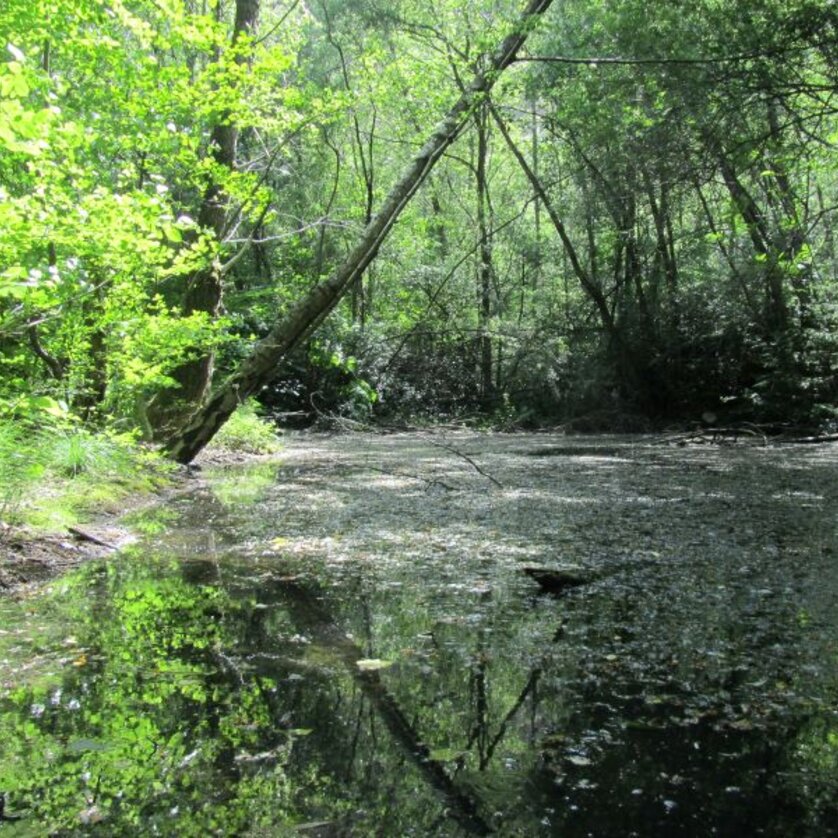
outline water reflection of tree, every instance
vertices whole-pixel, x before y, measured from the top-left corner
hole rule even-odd
[[[18,688],[6,697],[1,725],[6,750],[2,781],[11,805],[48,831],[65,831],[100,822],[119,834],[140,827],[200,836],[227,827],[234,831],[266,818],[281,818],[287,798],[284,765],[294,737],[272,724],[254,684],[241,685],[219,677],[211,655],[228,640],[217,620],[219,591],[186,584],[170,575],[155,579],[154,569],[136,564],[102,572],[89,568],[66,581],[63,594],[52,606],[75,632],[70,649],[73,656],[54,677]],[[262,752],[271,752],[255,768],[248,747],[258,744]],[[90,592],[105,586],[108,596],[90,597]]]
[[[483,626],[476,634],[476,650],[472,659],[469,694],[474,721],[464,747],[467,753],[477,748],[477,770],[482,772],[488,770],[498,746],[504,742],[519,714],[529,701],[529,740],[531,745],[536,736],[537,729],[536,720],[538,709],[538,685],[547,658],[539,657],[529,670],[521,690],[493,730],[490,709],[490,663],[492,659],[492,645],[490,633]],[[561,623],[547,644],[542,655],[550,655],[550,645],[558,642],[563,633],[563,623]],[[458,762],[458,771],[465,765],[464,759]],[[504,699],[509,699],[504,694],[501,698],[501,707]]]
[[[351,624],[367,654],[401,659],[400,670],[405,676],[385,674],[388,706],[383,709],[383,715],[402,718],[395,738],[422,756],[425,766],[434,769],[433,784],[450,796],[466,797],[471,802],[462,808],[497,814],[505,804],[474,776],[491,772],[500,779],[510,774],[504,764],[494,759],[499,748],[521,761],[537,759],[531,747],[539,726],[539,683],[546,661],[553,656],[554,642],[560,638],[561,629],[544,638],[544,620],[527,612],[539,609],[521,609],[521,598],[494,601],[491,587],[477,585],[471,593],[476,609],[473,622],[457,618],[436,622],[413,586],[401,595],[388,586],[378,591],[375,585],[351,584],[348,591],[345,581],[336,599],[343,623]],[[413,648],[418,637],[427,637],[431,651]],[[333,621],[327,606],[320,605],[321,619]],[[512,620],[505,612],[510,606],[518,612]],[[459,611],[468,612],[468,606],[461,601]]]
[[[259,600],[244,621],[244,642],[237,647],[237,657],[265,669],[291,668],[311,682],[305,690],[296,679],[295,703],[284,705],[284,718],[305,719],[315,728],[311,737],[299,742],[287,767],[292,777],[297,766],[318,764],[337,781],[352,783],[343,794],[345,807],[352,798],[358,807],[373,812],[377,825],[389,823],[394,830],[425,822],[431,813],[435,829],[450,816],[468,833],[483,834],[487,830],[472,800],[457,789],[440,763],[433,758],[406,715],[376,671],[361,671],[355,663],[374,651],[373,614],[363,592],[363,579],[346,580],[354,592],[364,630],[350,640],[332,617],[323,594],[310,584],[297,584],[293,578],[274,578],[269,574],[258,583]],[[226,583],[234,601],[254,595],[254,579],[246,573],[238,580],[228,572]],[[302,659],[265,652],[278,646],[278,637],[292,633],[302,641]],[[213,577],[213,571],[204,563],[187,566],[192,584]],[[439,798],[436,806],[427,807],[429,793]],[[341,809],[340,800],[331,800],[332,813]],[[232,655],[225,655],[229,667],[238,669]],[[423,801],[424,811],[417,811],[416,801]],[[258,607],[269,602],[270,608]]]

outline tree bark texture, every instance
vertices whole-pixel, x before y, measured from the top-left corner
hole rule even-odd
[[[155,427],[164,437],[179,426],[205,399],[210,388],[214,364],[214,352],[209,352],[183,364],[171,372],[171,377],[178,385],[172,400],[168,400],[153,408],[150,414]],[[223,290],[223,283],[219,263],[214,263],[190,276],[182,300],[181,309],[185,317],[201,311],[214,319],[220,312]],[[227,207],[223,189],[217,184],[211,184],[204,194],[198,214],[198,226],[205,230],[211,230],[218,242],[222,241],[227,230]],[[232,120],[222,119],[213,127],[210,138],[210,153],[215,161],[231,171],[236,165],[239,130]],[[236,0],[236,13],[230,47],[234,47],[241,38],[255,34],[260,7],[260,0]],[[238,55],[235,62],[242,64],[246,62],[246,56]]]
[[[499,76],[512,62],[527,38],[533,24],[552,5],[552,0],[529,0],[514,30],[505,38],[487,62],[488,70],[476,72],[471,82],[410,163],[339,268],[328,279],[317,285],[277,320],[267,336],[259,341],[237,370],[192,417],[183,429],[169,440],[165,447],[166,453],[178,462],[188,463],[205,447],[242,401],[272,380],[278,372],[278,365],[288,353],[318,327],[367,268],[403,210],[446,150],[457,138],[479,104],[485,100]]]
[[[481,401],[486,409],[491,408],[494,396],[492,337],[490,333],[490,324],[492,313],[492,280],[493,276],[492,247],[490,226],[487,222],[487,210],[490,205],[489,201],[487,169],[488,147],[488,123],[486,107],[482,106],[475,115],[475,125],[477,137],[477,155],[475,173],[477,209],[477,224],[480,243],[479,254],[477,292],[478,301],[479,355],[479,376]]]

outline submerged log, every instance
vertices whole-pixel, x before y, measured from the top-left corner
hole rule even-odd
[[[598,577],[588,569],[576,566],[523,565],[521,570],[537,582],[544,591],[553,594],[561,594],[570,589],[591,583]]]
[[[113,551],[118,551],[120,548],[116,545],[106,541],[91,533],[74,526],[68,526],[66,530],[79,540],[101,546]]]

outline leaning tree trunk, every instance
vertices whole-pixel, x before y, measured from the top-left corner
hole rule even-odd
[[[475,74],[471,82],[410,163],[399,181],[393,186],[379,211],[366,227],[359,241],[333,275],[315,287],[276,322],[266,337],[259,341],[237,370],[192,417],[181,431],[170,438],[164,449],[169,456],[182,463],[190,462],[212,438],[243,400],[271,381],[276,375],[280,361],[324,320],[369,265],[402,211],[448,147],[456,140],[475,109],[487,96],[502,71],[511,64],[527,37],[536,19],[550,7],[552,0],[529,0],[512,34],[508,35],[488,60],[486,70]]]

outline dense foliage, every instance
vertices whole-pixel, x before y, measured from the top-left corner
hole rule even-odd
[[[733,419],[830,422],[836,408],[836,183],[838,16],[834,6],[813,0],[749,0],[744,3],[569,0],[544,12],[511,67],[468,112],[466,131],[443,155],[330,317],[299,339],[259,398],[276,411],[311,416],[337,411],[356,419],[479,412],[515,423],[602,414],[687,419],[709,412]],[[171,432],[244,357],[281,314],[341,264],[410,159],[521,13],[520,3],[483,0],[213,0],[7,0],[0,13],[0,396],[7,420],[59,413],[156,438]]]

